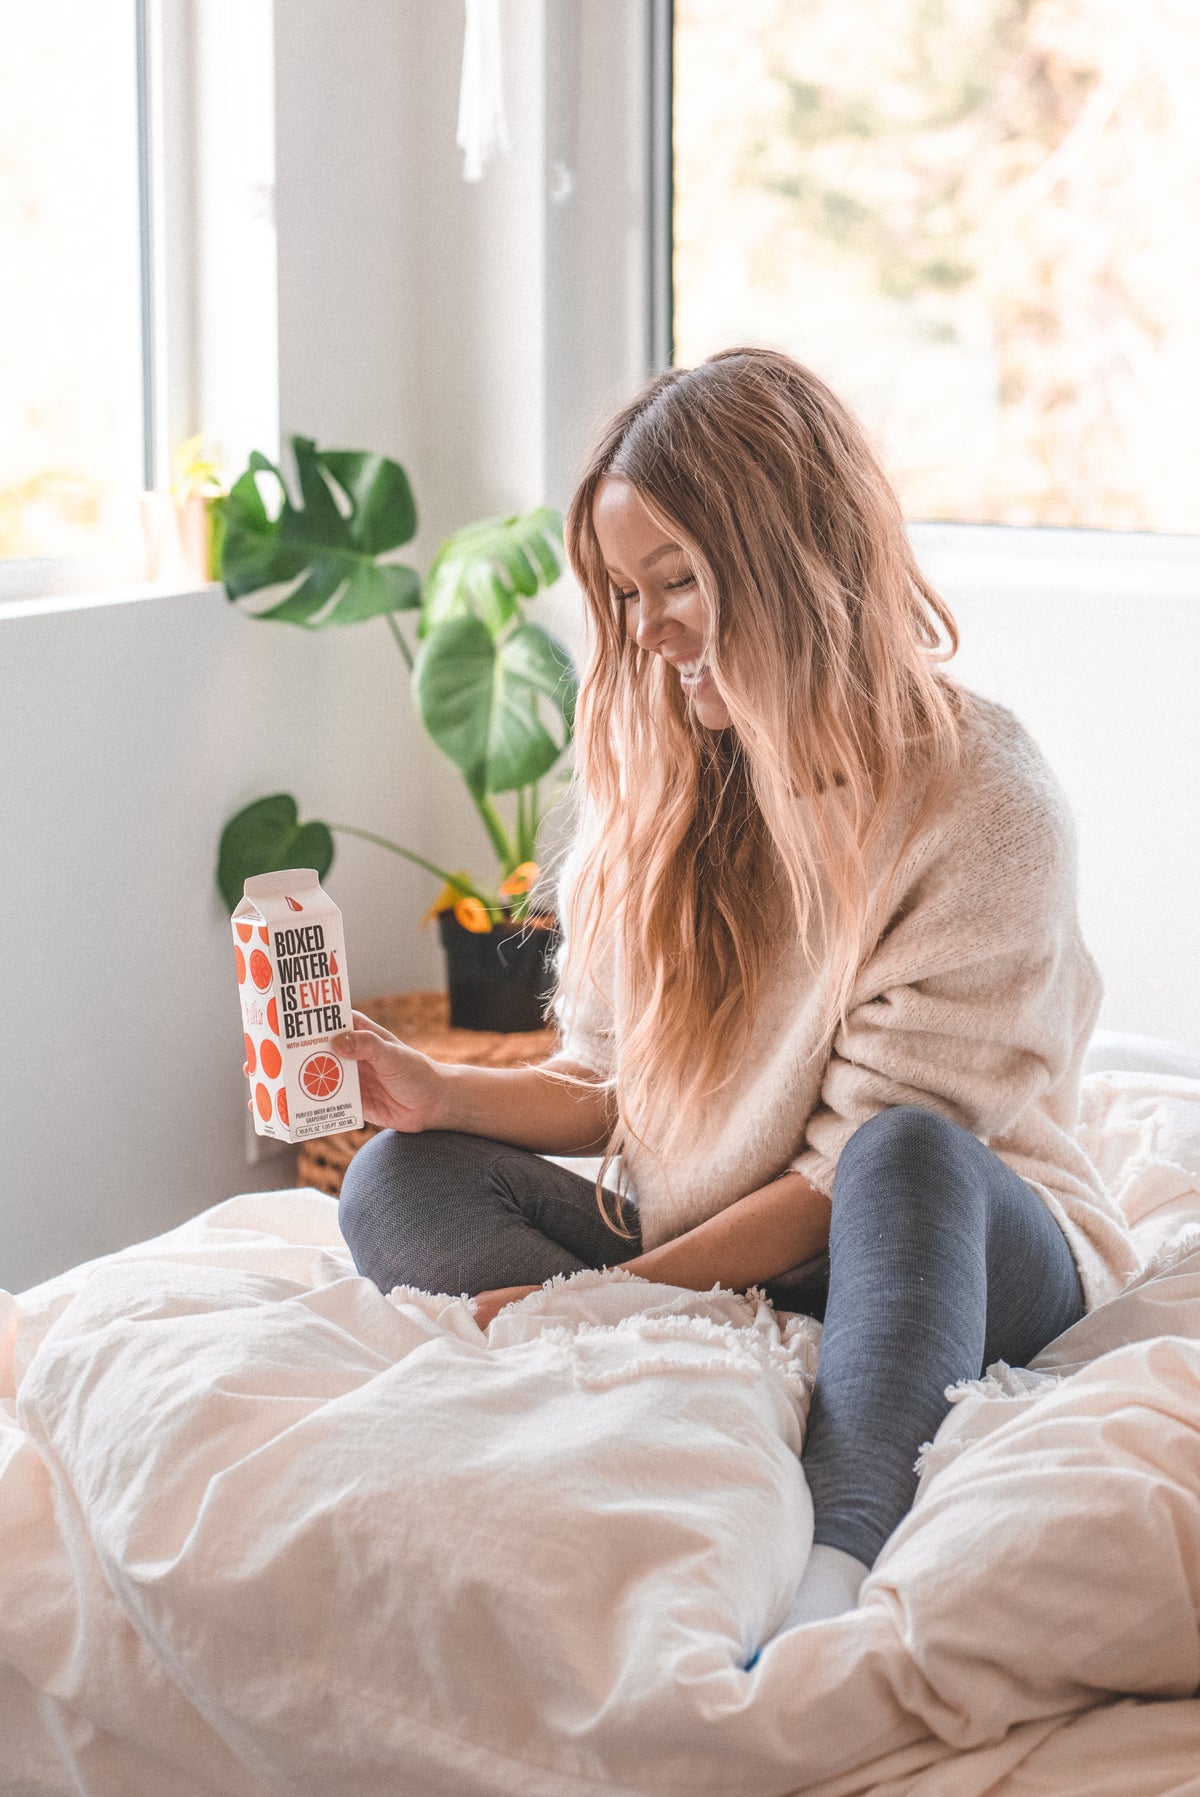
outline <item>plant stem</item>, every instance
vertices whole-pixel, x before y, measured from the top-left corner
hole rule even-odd
[[[386,613],[386,620],[404,659],[411,674],[413,668],[414,659],[396,620],[394,613]]]
[[[448,871],[395,843],[375,833],[353,826],[331,823],[327,827],[332,831],[354,836],[382,847],[418,865],[439,877],[461,894],[477,898],[490,910],[498,909],[494,902],[490,902],[469,880]]]
[[[511,838],[489,795],[472,795],[502,866],[505,875],[517,864]]]

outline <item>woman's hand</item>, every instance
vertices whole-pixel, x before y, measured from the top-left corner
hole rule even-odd
[[[537,1285],[523,1285],[489,1291],[478,1294],[475,1300],[474,1319],[481,1330],[485,1331],[491,1322],[502,1308],[540,1289]]]
[[[351,1012],[355,1028],[332,1036],[330,1045],[337,1053],[358,1064],[364,1119],[381,1127],[409,1133],[440,1127],[453,1127],[449,1117],[445,1076],[439,1064],[403,1042],[358,1010]]]

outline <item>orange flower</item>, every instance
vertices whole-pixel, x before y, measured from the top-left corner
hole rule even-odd
[[[498,891],[501,896],[517,896],[527,892],[537,878],[539,870],[538,864],[532,861],[522,862],[499,886]]]
[[[492,926],[486,908],[476,897],[459,897],[454,905],[454,914],[459,923],[468,930],[475,933],[485,933],[490,931]]]
[[[443,888],[438,897],[428,909],[421,920],[420,927],[425,928],[437,914],[456,905],[461,896],[456,888],[447,883]],[[469,881],[470,875],[457,869],[458,876]]]

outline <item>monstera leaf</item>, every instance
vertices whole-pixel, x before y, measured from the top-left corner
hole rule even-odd
[[[299,823],[296,801],[289,794],[277,794],[254,802],[228,821],[220,838],[217,880],[223,897],[231,912],[241,899],[246,877],[297,867],[313,867],[323,879],[332,865],[335,851],[332,835],[324,822]]]
[[[562,571],[561,518],[554,509],[542,506],[526,514],[475,523],[455,533],[442,545],[427,578],[417,634],[423,641],[435,627],[453,618],[474,615],[483,621],[495,639],[520,609],[519,602],[554,584]]]
[[[475,797],[518,789],[538,781],[562,754],[573,728],[576,680],[569,651],[541,627],[524,622],[498,640],[479,617],[456,616],[434,628],[419,648],[413,672],[413,690],[420,715],[434,742],[461,771]],[[548,704],[562,739],[557,742],[540,718],[540,700]]]
[[[318,451],[312,439],[291,438],[302,503],[296,506],[278,468],[258,451],[220,506],[223,524],[222,577],[231,602],[254,595],[270,600],[254,615],[315,628],[328,624],[348,624],[420,605],[420,579],[412,568],[384,558],[416,534],[416,510],[408,478],[400,465],[380,455],[354,451]],[[259,484],[262,477],[277,487],[278,510],[268,510]]]

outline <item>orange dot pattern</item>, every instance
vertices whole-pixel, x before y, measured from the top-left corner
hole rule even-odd
[[[254,1021],[247,1020],[244,1036],[245,1060],[243,1070],[250,1084],[249,1108],[266,1124],[277,1116],[284,1128],[290,1127],[286,1088],[274,1085],[283,1074],[283,1058],[277,1039],[280,1035],[278,1001],[272,992],[266,1006],[266,1030],[256,1002],[257,993],[266,996],[274,987],[274,970],[268,953],[259,947],[249,948],[256,934],[265,948],[269,948],[270,940],[267,926],[240,919],[234,921],[235,956],[244,1009],[254,1011]]]

